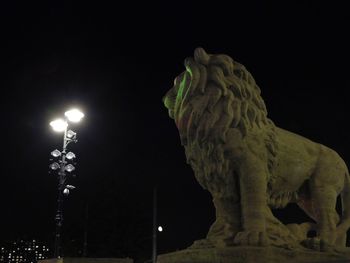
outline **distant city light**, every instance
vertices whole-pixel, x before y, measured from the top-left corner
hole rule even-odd
[[[24,262],[36,262],[40,259],[45,259],[49,257],[47,246],[43,246],[35,240],[27,241],[21,240],[18,242],[13,242],[6,244],[8,245],[0,247],[0,262],[7,263],[17,262],[15,263]]]

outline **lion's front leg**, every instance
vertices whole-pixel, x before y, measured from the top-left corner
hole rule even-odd
[[[267,170],[261,162],[255,158],[248,158],[244,161],[240,162],[239,177],[239,184],[240,188],[242,224],[243,229],[235,237],[234,242],[239,245],[264,246],[268,246],[268,240],[266,232],[265,214],[267,203],[266,205]]]

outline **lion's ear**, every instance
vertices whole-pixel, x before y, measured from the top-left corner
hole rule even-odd
[[[184,66],[187,68],[185,69],[190,68],[191,68],[191,67],[194,63],[194,62],[193,58],[189,57],[187,57],[184,61]]]
[[[210,57],[209,56],[203,48],[199,47],[195,49],[194,54],[194,58],[196,62],[204,65],[208,65]]]

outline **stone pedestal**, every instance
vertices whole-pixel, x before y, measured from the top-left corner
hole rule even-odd
[[[340,253],[317,252],[310,250],[290,250],[273,247],[232,247],[230,248],[214,248],[192,249],[188,249],[167,254],[159,255],[158,258],[157,263],[327,263],[350,263],[350,250]]]
[[[133,263],[133,260],[129,258],[61,258],[59,259],[53,259],[39,260],[38,263]]]

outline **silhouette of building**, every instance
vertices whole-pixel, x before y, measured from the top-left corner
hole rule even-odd
[[[49,249],[47,246],[36,240],[24,241],[26,240],[19,240],[19,241],[7,243],[1,246],[0,247],[0,263],[35,263],[39,260],[49,258]]]

